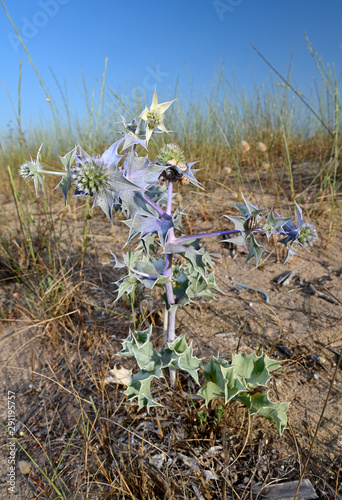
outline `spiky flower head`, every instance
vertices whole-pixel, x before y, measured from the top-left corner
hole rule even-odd
[[[306,222],[301,226],[300,231],[299,238],[298,236],[297,242],[304,247],[311,247],[317,239],[318,237],[317,232],[315,227],[312,223],[308,222]]]
[[[44,193],[44,187],[42,178],[42,174],[45,173],[43,165],[39,162],[39,156],[42,148],[42,144],[38,151],[36,160],[32,160],[31,156],[31,161],[27,161],[22,165],[20,166],[19,170],[19,174],[26,180],[33,180],[35,188],[36,195],[38,195],[38,181],[40,184]]]
[[[170,161],[175,160],[177,164],[186,162],[185,161],[185,157],[183,152],[179,146],[175,144],[167,144],[160,149],[157,159],[158,163],[162,165],[166,165]]]
[[[83,158],[79,156],[76,156],[76,165],[74,168],[73,173],[74,183],[77,191],[85,195],[93,196],[97,194],[101,191],[108,188],[109,184],[109,171],[105,166],[103,160],[99,157],[93,157]]]
[[[140,118],[147,122],[146,133],[146,145],[152,135],[153,131],[157,129],[167,133],[168,131],[165,126],[163,121],[165,116],[163,116],[166,111],[174,101],[167,102],[158,104],[158,97],[155,89],[151,106],[149,109],[147,108],[141,113]]]
[[[273,226],[270,222],[266,221],[263,227],[263,231],[267,234],[265,235],[271,235],[273,230]]]

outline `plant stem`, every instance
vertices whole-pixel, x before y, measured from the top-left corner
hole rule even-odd
[[[62,176],[62,178],[65,174],[66,176],[65,172],[52,171],[51,171],[44,170],[40,171],[40,173],[45,174],[58,176]]]
[[[239,232],[240,233],[242,231],[235,229],[234,230],[218,231],[219,232],[204,233],[192,235],[183,236],[175,239],[174,243],[177,244],[177,243],[181,243],[186,241],[191,240],[201,239],[205,237],[212,237],[235,233]]]
[[[174,306],[168,311],[168,342],[171,343],[175,340],[175,328],[176,312],[177,308],[178,307]],[[176,387],[177,377],[177,373],[175,368],[169,368],[170,382],[172,388]]]
[[[165,289],[167,301],[167,309],[169,310],[170,306],[174,304],[175,302],[172,285],[172,282],[169,282],[165,284]],[[166,254],[165,262],[164,271],[163,275],[169,277],[173,276],[172,275],[172,254]]]
[[[168,311],[168,342],[173,342],[175,339],[175,326],[176,312],[177,308],[175,305],[173,308]]]
[[[169,312],[171,304],[172,306],[175,302],[172,285],[172,282],[165,284],[165,289],[167,300],[167,308]],[[163,275],[165,276],[172,277],[172,259],[173,255],[170,253],[166,253],[164,271]],[[172,200],[173,182],[171,179],[168,183],[168,192],[166,214],[167,215],[171,216],[172,206]],[[168,232],[166,244],[167,243],[174,240],[174,231],[172,227]]]
[[[164,345],[165,347],[167,343],[168,331],[168,313],[166,305],[165,304],[164,310],[163,327],[163,339]]]
[[[170,282],[165,284],[165,288],[167,304],[164,313],[168,317],[164,319],[164,343],[167,329],[167,342],[173,342],[175,338],[175,321],[176,313],[175,300],[172,286],[172,282]],[[168,185],[168,190],[167,205],[165,214],[171,217],[172,207],[173,180],[169,180]],[[172,259],[173,255],[170,253],[166,253],[164,271],[164,276],[172,277]],[[171,387],[176,387],[176,373],[175,369],[171,368],[169,370]],[[173,228],[171,228],[168,233],[166,243],[174,241],[175,237]]]

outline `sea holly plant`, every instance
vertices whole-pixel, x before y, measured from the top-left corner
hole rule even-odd
[[[195,162],[187,162],[184,153],[178,145],[170,143],[163,146],[153,161],[146,154],[148,143],[153,134],[167,133],[163,116],[173,101],[160,104],[155,91],[151,106],[129,123],[121,116],[122,137],[99,156],[89,154],[78,145],[60,159],[64,169],[58,172],[46,170],[40,160],[41,147],[35,160],[27,161],[20,168],[20,173],[25,179],[33,180],[37,195],[39,183],[44,191],[43,175],[47,174],[60,176],[61,180],[56,187],[60,188],[67,203],[69,190],[74,186],[74,196],[92,197],[94,206],[99,206],[111,222],[114,213],[120,212],[129,230],[127,244],[138,238],[137,246],[111,261],[116,267],[126,269],[127,274],[117,282],[118,292],[117,300],[144,287],[148,289],[161,288],[164,305],[164,347],[156,350],[152,341],[152,328],[142,331],[131,331],[123,344],[121,355],[136,359],[139,370],[130,379],[125,393],[130,401],[137,399],[139,408],[161,406],[153,397],[151,386],[154,379],[164,377],[169,372],[171,385],[175,387],[177,370],[185,372],[198,384],[204,378],[204,386],[198,391],[206,406],[215,398],[224,399],[225,405],[233,399],[244,404],[252,414],[256,413],[274,422],[280,434],[286,429],[288,403],[270,402],[267,388],[272,372],[280,368],[280,364],[265,354],[234,355],[231,363],[216,356],[205,364],[193,354],[193,349],[183,336],[176,337],[175,326],[177,308],[188,304],[200,297],[213,297],[214,293],[220,291],[215,281],[214,266],[209,254],[201,243],[206,238],[219,237],[248,249],[247,261],[255,257],[257,266],[266,248],[259,243],[261,235],[278,235],[287,249],[285,263],[301,248],[311,247],[317,237],[316,228],[309,222],[304,222],[300,208],[296,203],[296,220],[254,206],[243,194],[241,203],[232,205],[240,215],[225,215],[228,227],[221,231],[186,235],[182,227],[183,208],[174,206],[174,186],[201,185],[196,178]],[[138,147],[143,151],[141,157],[137,151]]]

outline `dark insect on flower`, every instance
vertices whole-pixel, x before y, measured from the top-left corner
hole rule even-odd
[[[171,168],[167,168],[169,169],[165,170],[165,175],[167,179],[171,179],[175,178],[175,171]]]

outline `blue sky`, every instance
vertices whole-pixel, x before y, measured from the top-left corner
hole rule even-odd
[[[280,72],[285,74],[293,51],[293,72],[294,82],[300,91],[306,91],[310,88],[313,77],[319,78],[304,37],[305,32],[324,62],[334,64],[338,78],[342,69],[342,2],[338,0],[221,0],[130,0],[130,2],[111,0],[6,0],[5,4],[25,43],[36,66],[53,96],[60,103],[59,93],[49,68],[51,67],[62,86],[67,85],[71,112],[82,114],[84,102],[76,85],[82,86],[82,70],[90,90],[94,84],[98,90],[104,68],[105,58],[108,57],[107,83],[114,89],[124,89],[127,82],[145,89],[151,98],[155,83],[165,94],[172,93],[178,77],[183,90],[189,89],[188,70],[195,88],[210,82],[219,64],[225,63],[228,79],[233,66],[242,87],[250,91],[252,84],[251,72],[255,83],[260,84],[269,76],[270,70],[250,46],[254,44]],[[18,98],[19,61],[22,57],[22,116],[25,123],[37,123],[44,119],[51,120],[49,107],[37,78],[0,2],[1,76],[16,109]],[[0,94],[1,129],[6,129],[9,120],[16,121],[5,88],[1,84]]]

